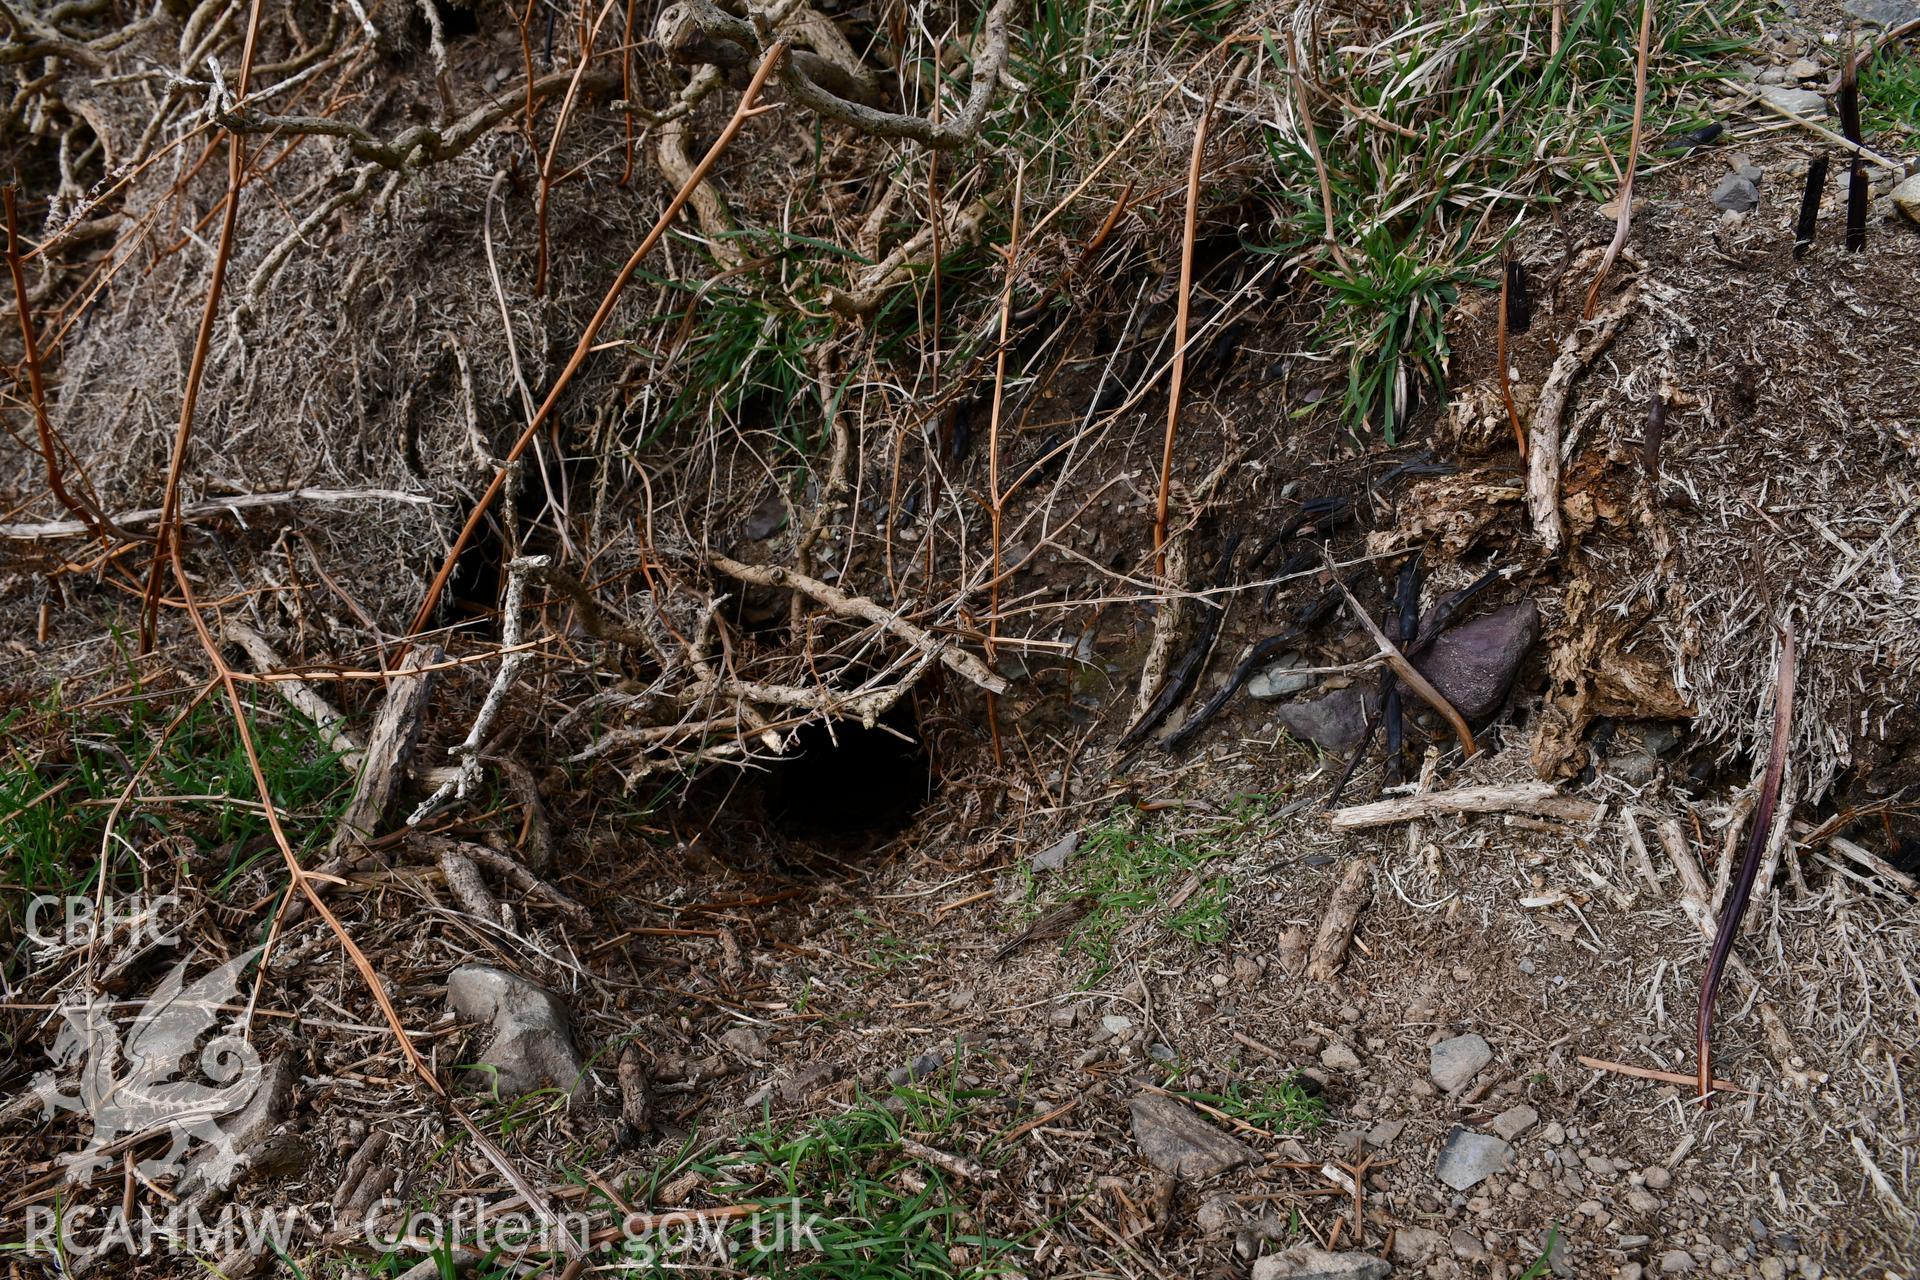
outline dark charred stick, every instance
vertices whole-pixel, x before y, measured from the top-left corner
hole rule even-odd
[[[1274,653],[1294,643],[1326,621],[1338,608],[1341,598],[1337,590],[1329,590],[1304,607],[1293,623],[1280,633],[1259,641],[1238,663],[1226,682],[1184,723],[1159,744],[1170,754],[1182,749],[1216,716],[1244,685],[1263,661]],[[1358,574],[1349,582],[1356,585],[1360,580]]]
[[[1395,615],[1391,622],[1395,632],[1394,641],[1403,651],[1416,638],[1419,588],[1419,555],[1417,551],[1401,569],[1396,592]],[[1390,672],[1385,678],[1386,697],[1384,709],[1386,730],[1387,774],[1389,785],[1396,784],[1404,778],[1404,734],[1403,709],[1398,680]]]
[[[1141,719],[1127,731],[1120,744],[1123,750],[1131,748],[1153,731],[1191,690],[1200,677],[1214,646],[1228,603],[1223,601],[1203,604],[1201,623],[1195,641],[1175,664],[1162,687]],[[1228,538],[1221,552],[1214,578],[1215,588],[1225,587],[1231,578],[1233,563],[1241,537],[1236,533]]]
[[[1795,233],[1794,256],[1798,258],[1804,255],[1813,242],[1829,168],[1829,156],[1822,153],[1811,162],[1808,169]]]
[[[1247,566],[1249,572],[1257,571],[1281,545],[1312,524],[1316,531],[1323,531],[1338,527],[1353,518],[1354,504],[1352,497],[1340,496],[1326,496],[1307,500],[1298,512],[1264,543],[1259,548]]]
[[[1414,641],[1402,649],[1406,657],[1413,658],[1426,651],[1451,622],[1456,613],[1467,603],[1501,576],[1498,570],[1490,570],[1471,583],[1450,593],[1435,603]],[[1374,734],[1379,729],[1386,698],[1385,684],[1369,705],[1361,743],[1357,747],[1329,795],[1327,807],[1336,807],[1346,787],[1369,750]]]
[[[1845,246],[1850,253],[1864,250],[1866,240],[1867,180],[1864,161],[1856,151],[1850,159],[1846,219]],[[1860,112],[1857,67],[1850,53],[1844,63],[1839,95],[1843,132],[1846,139],[1857,147],[1863,145]]]
[[[1508,334],[1524,334],[1529,330],[1531,322],[1531,307],[1525,265],[1518,261],[1510,260],[1506,265],[1504,288],[1506,298],[1504,312]]]
[[[1769,757],[1739,873],[1726,899],[1702,984],[1697,1015],[1698,1094],[1705,1104],[1712,1082],[1710,1039],[1715,998],[1773,827],[1773,816],[1780,794],[1790,734],[1796,679],[1794,637],[1790,621],[1782,632],[1779,666],[1776,678],[1773,733]]]
[[[1657,391],[1652,399],[1642,444],[1641,458],[1643,470],[1650,483],[1657,486],[1659,478],[1659,458],[1664,436],[1665,423],[1668,407],[1663,395]]]

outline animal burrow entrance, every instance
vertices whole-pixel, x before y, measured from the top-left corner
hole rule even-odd
[[[938,788],[931,757],[922,740],[911,698],[902,700],[870,728],[855,720],[818,721],[797,729],[787,752],[769,765],[762,781],[763,812],[770,826],[789,838],[843,849],[878,843],[907,829]]]

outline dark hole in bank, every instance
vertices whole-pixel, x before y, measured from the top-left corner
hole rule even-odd
[[[922,741],[910,697],[881,717],[871,729],[852,719],[811,723],[797,730],[787,755],[772,763],[764,783],[764,812],[769,823],[784,836],[856,845],[896,835],[910,825],[936,788],[931,758]]]

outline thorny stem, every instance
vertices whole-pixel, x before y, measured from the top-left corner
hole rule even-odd
[[[1739,873],[1724,904],[1702,983],[1697,1014],[1698,1095],[1704,1106],[1709,1096],[1712,1082],[1710,1043],[1714,1002],[1773,827],[1774,811],[1779,798],[1789,742],[1796,681],[1796,654],[1793,628],[1789,621],[1783,628],[1774,695],[1774,723],[1769,757]]]
[[[592,350],[597,337],[634,273],[664,236],[666,231],[746,122],[764,108],[755,108],[753,103],[789,47],[783,39],[770,47],[725,128],[617,275],[599,307],[586,326],[574,352],[537,411],[505,457],[445,557],[408,628],[408,635],[417,635],[426,628],[458,560],[472,540],[515,463],[525,451]]]

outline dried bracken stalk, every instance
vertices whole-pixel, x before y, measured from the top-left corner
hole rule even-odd
[[[1212,93],[1196,125],[1188,169],[1173,357],[1153,534],[1156,574],[1164,574],[1169,496],[1185,369],[1197,225],[1197,212],[1206,141],[1216,99]]]
[[[426,628],[459,559],[472,540],[515,463],[528,448],[591,351],[600,332],[640,264],[652,252],[691,197],[694,187],[704,179],[747,121],[767,108],[755,108],[757,97],[787,50],[783,40],[770,47],[727,123],[686,184],[685,182],[616,276],[595,313],[585,327],[573,353],[541,405],[503,460],[445,557],[407,630],[416,635]]]
[[[1809,164],[1795,231],[1794,257],[1799,258],[1810,248],[1816,232],[1819,213],[1830,163],[1829,157],[1823,152]]]
[[[1598,299],[1613,265],[1626,243],[1630,228],[1633,192],[1643,121],[1651,40],[1653,0],[1643,0],[1636,59],[1636,94],[1626,163],[1616,201],[1618,205],[1615,233],[1597,269],[1583,306],[1583,319],[1592,319]]]
[[[1711,1076],[1710,1041],[1714,1001],[1773,827],[1774,811],[1780,795],[1790,738],[1796,676],[1794,631],[1790,622],[1783,627],[1774,694],[1774,720],[1770,752],[1739,873],[1724,904],[1701,987],[1697,1016],[1698,1094],[1704,1104],[1710,1094]]]
[[[1520,420],[1512,394],[1511,379],[1507,351],[1508,336],[1512,327],[1511,296],[1517,264],[1508,263],[1503,271],[1496,330],[1496,358],[1498,366],[1498,382],[1504,406],[1522,463],[1527,460],[1527,442],[1525,429]]]
[[[1859,252],[1865,249],[1868,188],[1865,162],[1857,149],[1850,158],[1846,210],[1845,245],[1848,252]],[[1843,68],[1840,85],[1839,103],[1845,139],[1856,148],[1863,144],[1860,110],[1857,63],[1849,56]]]

